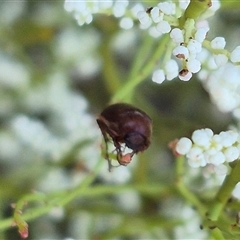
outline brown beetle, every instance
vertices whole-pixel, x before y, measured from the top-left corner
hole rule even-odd
[[[109,164],[109,172],[112,166],[109,157],[107,144],[111,138],[116,149],[117,155],[117,159],[120,165],[126,166],[130,161],[133,155],[143,151],[149,147],[152,130],[152,121],[150,117],[143,111],[129,104],[123,103],[118,103],[109,106],[102,111],[100,115],[97,119],[97,122],[104,138],[106,145],[106,158]],[[121,145],[123,142],[129,148],[133,150],[131,153],[123,154],[122,146]]]

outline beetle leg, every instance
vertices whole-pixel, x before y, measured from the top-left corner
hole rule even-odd
[[[122,164],[121,165],[122,154],[121,145],[119,143],[116,139],[113,139],[114,146],[117,148],[115,149],[117,153],[117,160],[121,166]]]
[[[104,139],[105,145],[106,154],[105,152],[105,158],[108,162],[108,166],[109,172],[111,172],[112,166],[111,161],[109,157],[108,146],[109,139],[105,131],[104,132],[105,126],[101,121],[97,119],[97,122],[102,133]]]

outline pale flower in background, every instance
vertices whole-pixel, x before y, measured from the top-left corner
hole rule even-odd
[[[216,105],[220,111],[225,112],[231,112],[236,117],[240,119],[240,115],[238,114],[240,107],[240,92],[239,94],[240,87],[240,83],[239,79],[240,73],[240,67],[236,66],[231,63],[227,63],[227,64],[221,67],[217,70],[211,73],[211,71],[202,81],[204,86],[209,93],[212,100]]]

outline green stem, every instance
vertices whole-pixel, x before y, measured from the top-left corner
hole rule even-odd
[[[204,40],[203,43],[203,47],[204,47],[210,51],[211,53],[216,54],[223,54],[227,56],[229,59],[231,54],[231,53],[225,49],[213,49],[211,46],[211,42],[207,40]]]
[[[190,203],[196,208],[199,214],[203,220],[203,224],[205,228],[210,229],[209,225],[210,226],[212,226],[212,221],[210,224],[206,224],[206,217],[207,209],[205,205],[201,203],[194,193],[190,192],[183,182],[183,178],[185,169],[184,166],[185,162],[185,158],[183,156],[179,156],[181,157],[176,158],[176,168],[177,184],[177,188],[181,195]],[[210,239],[223,240],[224,240],[224,238],[220,229],[216,227],[216,228],[211,231],[211,234],[212,238]]]
[[[102,161],[99,161],[95,167],[92,173],[89,174],[80,185],[80,186],[75,189],[76,190],[68,191],[70,190],[47,195],[40,193],[36,193],[30,194],[26,196],[21,199],[16,203],[17,209],[18,210],[22,210],[24,206],[26,203],[35,202],[35,201],[40,202],[46,202],[46,204],[44,204],[35,208],[30,209],[21,215],[21,219],[27,221],[34,219],[49,212],[52,208],[56,207],[60,207],[65,205],[71,201],[78,196],[82,194],[87,190],[88,186],[92,183],[96,176],[98,172],[101,165]],[[5,219],[7,220],[0,221],[0,229],[4,229],[9,227],[14,223],[14,219],[12,218],[10,219]]]
[[[103,161],[99,161],[95,168],[93,172],[89,174],[80,186],[79,188],[78,188],[74,191],[69,192],[69,194],[64,194],[65,197],[61,199],[58,203],[59,206],[63,206],[67,204],[77,197],[82,195],[87,190],[90,185],[94,180],[96,176]]]
[[[197,210],[203,219],[205,217],[206,213],[206,209],[204,205],[199,201],[195,194],[190,191],[189,190],[185,185],[183,179],[185,169],[184,166],[185,162],[185,158],[182,156],[176,158],[176,181],[177,189],[184,198],[185,199],[191,204],[195,207],[197,208]]]
[[[211,240],[214,238],[216,240],[225,240],[225,239],[221,231],[219,230],[221,229],[216,228],[212,230],[211,235],[211,237],[212,235]]]
[[[183,27],[187,19],[196,19],[204,12],[210,7],[211,7],[211,0],[191,0],[183,16],[179,19],[180,27],[180,28],[184,28]]]
[[[219,220],[218,219],[222,212],[227,202],[231,196],[231,194],[233,190],[236,185],[240,180],[240,161],[238,160],[233,167],[231,173],[227,176],[226,177],[223,184],[219,190],[214,200],[214,204],[209,213],[208,217],[213,221]]]
[[[144,195],[159,197],[162,195],[172,194],[170,193],[174,191],[174,186],[169,186],[158,184],[160,183],[150,185],[146,183],[142,184],[122,185],[116,186],[114,187],[110,185],[102,185],[94,187],[88,187],[94,178],[95,174],[90,174],[83,183],[79,187],[72,191],[73,193],[69,191],[63,191],[56,193],[47,195],[41,194],[32,195],[22,199],[21,202],[25,202],[27,200],[33,199],[37,201],[41,201],[46,203],[45,205],[43,204],[39,207],[40,206],[28,210],[21,215],[21,219],[28,221],[47,213],[54,207],[58,206],[57,207],[65,205],[77,197],[94,197],[113,194],[116,194],[122,191],[134,190]],[[11,218],[0,221],[0,230],[2,230],[10,227],[15,219]]]
[[[105,86],[106,84],[107,89],[110,94],[111,95],[117,91],[120,87],[121,85],[120,76],[117,65],[116,64],[114,60],[113,54],[111,49],[110,44],[112,40],[111,35],[112,34],[108,33],[107,34],[104,38],[103,43],[100,49],[103,61],[103,77],[105,81]]]
[[[112,100],[112,102],[117,102],[127,98],[134,90],[136,86],[142,82],[151,72],[153,70],[156,63],[160,57],[163,53],[166,47],[166,45],[169,40],[169,36],[167,35],[165,35],[162,39],[157,48],[155,52],[149,61],[137,75],[128,81],[126,83],[113,97]]]
[[[128,77],[128,81],[129,81],[136,76],[138,72],[139,72],[143,65],[144,61],[149,54],[150,50],[153,45],[155,41],[155,39],[154,38],[147,35],[146,35],[142,44],[136,55],[133,63],[131,67],[131,71]]]

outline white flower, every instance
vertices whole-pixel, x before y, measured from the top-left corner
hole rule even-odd
[[[227,162],[231,162],[234,161],[239,158],[240,152],[239,154],[239,150],[238,148],[234,146],[231,146],[229,147],[223,151],[224,154]]]
[[[190,2],[190,0],[179,0],[179,4],[178,2],[180,8],[184,10],[186,9]]]
[[[215,166],[218,166],[226,162],[230,162],[234,161],[239,158],[240,154],[240,147],[239,142],[240,138],[238,132],[231,130],[227,131],[223,131],[218,134],[213,135],[213,131],[207,128],[205,129],[201,129],[194,131],[192,135],[192,139],[193,143],[187,138],[181,138],[176,145],[176,151],[180,154],[184,155],[188,158],[188,162],[190,166],[195,167],[205,166],[207,164],[211,164]]]
[[[154,72],[152,77],[152,81],[160,84],[161,83],[165,80],[165,75],[163,70],[159,69],[155,71]]]
[[[226,165],[222,164],[218,165],[214,165],[214,172],[218,175],[226,175],[228,171],[228,169]]]
[[[210,96],[213,102],[216,104],[220,111],[225,112],[233,112],[238,108],[240,107],[240,95],[239,91],[240,87],[240,83],[239,79],[240,73],[240,67],[234,65],[230,63],[227,63],[227,64],[221,67],[212,73],[207,76],[207,81],[204,82],[204,85]]]
[[[113,1],[110,1],[112,0],[101,2],[103,1],[95,1],[90,3],[87,1],[76,1],[66,0],[64,4],[64,6],[65,10],[69,12],[73,12],[73,14],[79,25],[82,26],[82,25],[91,23],[93,19],[93,14],[100,13],[98,12],[103,12],[107,9],[110,9],[112,6]],[[121,5],[124,5],[124,3],[121,3]]]
[[[217,152],[212,155],[208,154],[207,153],[206,151],[205,157],[208,164],[209,163],[215,165],[219,165],[225,162],[226,159],[224,154],[221,152]]]
[[[131,12],[134,18],[138,18],[138,12],[143,11],[144,11],[144,6],[142,4],[138,3],[136,4],[131,8]]]
[[[213,131],[210,129],[208,128],[203,129],[197,130],[193,132],[192,137],[193,142],[199,146],[206,148],[208,148],[210,146],[210,142],[213,136]]]
[[[192,146],[192,141],[189,139],[185,137],[184,137],[182,138],[178,141],[178,142],[176,146],[176,152],[182,155],[183,155],[187,154],[190,150]]]
[[[187,155],[189,165],[194,168],[201,167],[207,166],[205,165],[207,164],[204,156],[203,151],[201,148],[197,147],[193,147],[187,154],[186,157]]]
[[[230,60],[234,63],[240,62],[240,46],[237,46],[232,52],[230,56]]]
[[[181,70],[179,74],[179,79],[183,81],[189,81],[192,77],[192,73],[189,71],[185,69],[183,70]]]
[[[209,30],[209,28],[207,27],[200,27],[202,28],[198,28],[197,32],[195,34],[195,38],[194,36],[195,40],[196,40],[201,43],[204,41]]]
[[[214,38],[211,42],[211,47],[214,49],[224,49],[224,48],[226,44],[226,42],[224,38],[222,37],[218,37]]]
[[[159,9],[165,14],[167,15],[171,15],[175,14],[176,10],[176,5],[174,3],[170,2],[162,2],[158,4]]]
[[[183,30],[182,30],[178,28],[175,28],[170,32],[170,36],[173,41],[174,42],[180,44],[184,42]]]
[[[218,153],[219,152],[216,148],[212,147],[211,147],[207,149],[206,148],[204,152],[206,159],[210,156],[212,156]]]
[[[211,146],[209,150],[207,151],[214,151],[212,150],[218,151],[222,150],[223,146],[222,139],[220,135],[218,134],[214,134],[211,140]]]
[[[119,25],[120,23],[120,27],[124,29],[131,29],[133,27],[133,23],[134,24],[132,19],[128,17],[125,17],[121,19]]]
[[[153,38],[157,38],[161,36],[163,34],[157,30],[156,27],[157,26],[152,26],[148,29],[150,30],[148,31],[150,36],[155,37]]]
[[[160,32],[164,34],[165,33],[169,33],[171,31],[171,27],[169,23],[167,21],[163,20],[161,21],[157,24],[156,29]]]
[[[158,7],[154,7],[151,11],[151,14],[150,12],[153,22],[157,23],[163,20],[163,18],[164,14],[162,13],[160,13],[160,11]]]
[[[151,19],[148,14],[144,11],[139,11],[137,15],[139,20],[142,25],[148,25],[149,23],[150,21],[151,23]]]
[[[239,136],[240,135],[236,132],[234,131],[229,130],[231,131],[223,132],[225,131],[220,132],[219,137],[220,135],[222,145],[224,146],[222,147],[229,147],[233,145],[237,140]]]
[[[171,59],[167,61],[165,65],[165,67],[166,79],[170,81],[171,80],[178,76],[178,72],[179,70],[178,65],[176,61],[172,59]]]
[[[118,18],[123,16],[125,14],[126,10],[127,7],[129,3],[128,0],[117,0],[114,5],[113,8],[113,15]]]
[[[189,55],[189,51],[188,48],[187,48],[184,46],[177,46],[177,47],[173,49],[173,55],[180,59],[188,59]]]
[[[190,53],[194,55],[197,53],[200,53],[202,50],[202,44],[196,40],[194,39],[190,39],[187,45],[187,47]]]
[[[92,14],[87,10],[85,10],[81,15],[77,15],[76,13],[75,18],[80,26],[84,25],[86,22],[86,24],[90,24],[92,22],[93,18]]]
[[[182,155],[186,155],[188,162],[190,166],[195,168],[199,167],[203,167],[207,165],[212,166],[211,169],[216,169],[216,173],[220,174],[224,174],[227,172],[227,168],[222,164],[234,161],[239,158],[240,154],[240,136],[238,132],[231,130],[227,131],[223,131],[218,134],[213,135],[213,131],[208,128],[203,129],[195,130],[192,135],[192,141],[187,138],[181,138],[177,143],[175,148],[176,152]]]
[[[193,73],[197,73],[201,68],[201,64],[200,61],[196,60],[198,59],[193,58],[189,58],[187,62],[187,67],[189,71]]]
[[[220,67],[221,66],[225,65],[228,61],[228,57],[224,54],[216,54],[218,55],[214,55],[214,58],[216,65]]]

